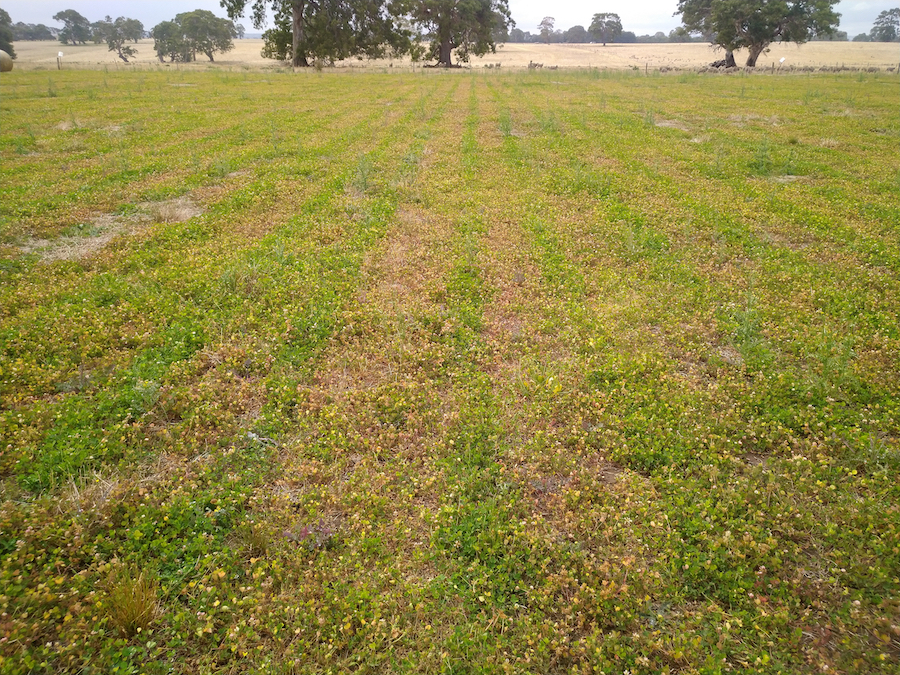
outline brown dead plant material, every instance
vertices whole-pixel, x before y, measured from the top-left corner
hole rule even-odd
[[[684,123],[677,120],[658,119],[654,122],[656,127],[677,129],[682,131],[689,132],[690,128]]]
[[[103,249],[119,236],[135,234],[144,228],[145,220],[139,217],[123,217],[112,215],[101,215],[91,221],[90,234],[77,236],[64,236],[54,240],[42,239],[30,239],[18,247],[25,254],[37,253],[43,263],[50,263],[62,260],[76,260],[85,258]]]
[[[104,249],[119,236],[135,236],[146,230],[151,223],[176,223],[185,221],[203,213],[203,209],[189,197],[181,197],[175,199],[157,202],[145,202],[138,204],[139,213],[126,215],[106,214],[99,215],[91,219],[83,234],[62,236],[56,239],[32,238],[28,239],[18,247],[23,254],[37,254],[43,264],[66,260],[78,260],[86,258]]]
[[[186,221],[203,213],[203,209],[189,197],[185,196],[169,200],[157,202],[144,202],[138,206],[147,211],[156,223],[178,223]]]
[[[369,390],[390,382],[403,380],[412,375],[409,370],[422,359],[422,352],[435,346],[423,340],[425,334],[416,317],[437,312],[433,297],[435,289],[440,287],[446,267],[441,264],[450,230],[448,223],[434,218],[426,219],[416,208],[404,207],[397,211],[392,231],[379,249],[368,256],[363,265],[362,276],[365,281],[352,310],[351,323],[361,327],[345,338],[341,349],[326,360],[321,379],[326,391],[333,395],[344,395],[357,390]]]
[[[160,611],[158,600],[158,582],[145,571],[132,566],[123,566],[113,570],[107,582],[108,602],[107,610],[111,623],[116,626],[124,637],[131,637],[147,629],[156,618]]]

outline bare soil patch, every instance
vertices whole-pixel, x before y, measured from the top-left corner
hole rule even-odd
[[[144,202],[139,204],[140,213],[126,215],[102,214],[93,218],[87,223],[79,225],[76,232],[54,239],[30,238],[18,247],[21,252],[27,254],[35,253],[39,255],[42,262],[47,263],[63,260],[75,260],[85,258],[103,249],[119,236],[134,236],[145,230],[153,223],[175,223],[185,221],[202,213],[203,209],[187,196],[160,202]]]
[[[677,129],[682,131],[689,132],[690,128],[684,123],[677,120],[660,119],[655,121],[655,126],[663,128],[670,128]]]

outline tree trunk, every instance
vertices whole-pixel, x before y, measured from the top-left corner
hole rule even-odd
[[[304,36],[303,16],[304,4],[303,0],[292,0],[292,67],[308,67],[309,66],[305,53],[301,52],[301,47]]]
[[[734,57],[733,51],[726,51],[726,68],[736,67],[736,63]]]
[[[759,56],[764,50],[767,45],[763,44],[761,45],[752,45],[750,48],[750,53],[747,60],[746,65],[748,67],[755,67]]]
[[[442,40],[440,45],[439,64],[445,67],[451,67],[451,55],[452,47],[449,39]]]

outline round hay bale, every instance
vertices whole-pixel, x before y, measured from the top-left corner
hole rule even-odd
[[[4,51],[0,50],[0,72],[10,72],[13,68],[13,61],[10,55]]]

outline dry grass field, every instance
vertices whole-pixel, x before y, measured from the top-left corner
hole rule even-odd
[[[533,61],[548,67],[593,67],[611,69],[656,69],[662,67],[694,69],[722,57],[722,53],[705,44],[619,44],[605,46],[594,44],[555,44],[551,45],[517,44],[500,45],[497,53],[474,59],[470,65],[475,68],[498,63],[504,67],[523,68]],[[759,60],[760,67],[770,67],[784,57],[786,66],[802,67],[843,66],[854,68],[876,67],[884,69],[898,66],[897,46],[889,43],[815,42],[799,46],[791,44],[777,45]],[[16,67],[26,69],[56,68],[57,53],[63,51],[63,68],[93,68],[101,66],[120,68],[160,66],[153,50],[152,40],[144,40],[137,46],[138,54],[131,67],[122,63],[105,45],[63,46],[56,42],[22,42],[15,45],[18,56]],[[243,67],[259,68],[280,67],[279,63],[261,57],[262,40],[237,40],[233,51],[220,56],[215,65],[226,68]],[[345,61],[338,65],[344,67],[410,65],[407,59],[395,61]],[[205,69],[212,65],[204,59],[194,64],[168,67]],[[745,59],[738,53],[738,64]]]

